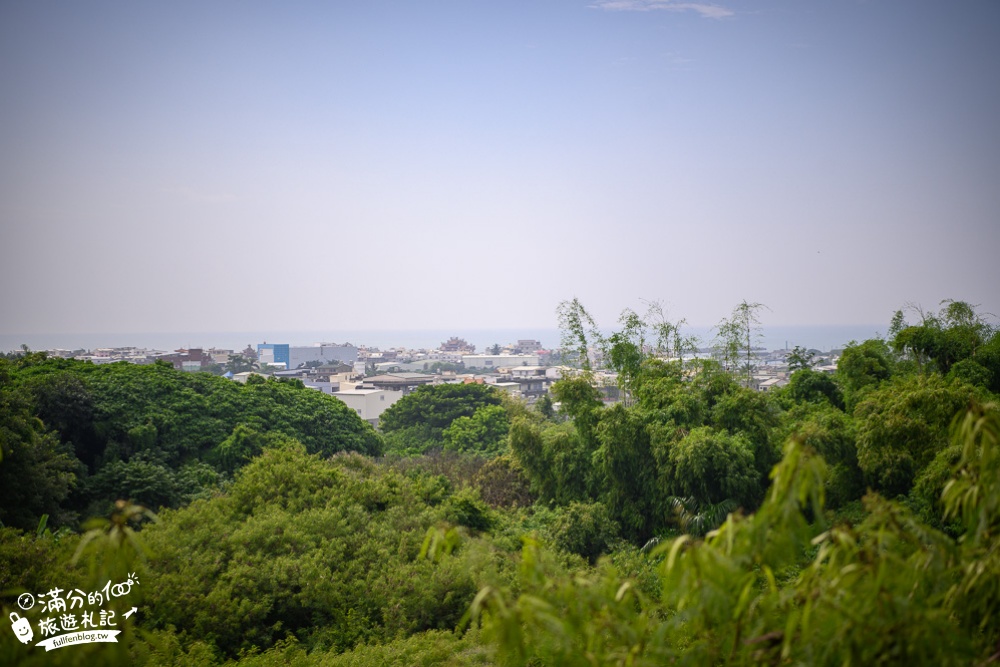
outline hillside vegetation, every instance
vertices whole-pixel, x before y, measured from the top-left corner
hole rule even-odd
[[[136,573],[139,614],[124,625],[119,644],[65,647],[49,654],[0,634],[1,664],[334,665],[990,664],[1000,659],[1000,336],[970,305],[948,301],[912,325],[898,312],[888,338],[850,344],[833,376],[819,372],[802,356],[787,388],[761,394],[747,387],[750,361],[734,344],[713,360],[676,361],[685,344],[677,326],[630,316],[604,345],[608,364],[618,372],[623,401],[607,407],[590,378],[585,312],[579,305],[563,308],[582,369],[554,385],[552,400],[531,408],[482,385],[425,386],[386,411],[378,434],[335,400],[291,383],[268,381],[245,386],[161,366],[95,366],[27,354],[0,361],[0,600],[7,615],[21,592],[94,587],[125,572]],[[81,527],[79,517],[107,517]],[[737,339],[753,329],[730,327]]]

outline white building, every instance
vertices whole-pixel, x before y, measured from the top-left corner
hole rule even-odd
[[[513,396],[519,398],[521,397],[521,384],[517,382],[511,382],[497,381],[499,382],[487,383],[489,386],[506,391]]]
[[[527,355],[517,355],[505,354],[493,355],[481,354],[479,355],[462,355],[462,361],[466,368],[483,368],[487,369],[508,368],[512,368],[520,366],[538,366],[540,362],[539,357],[533,354]]]
[[[334,395],[339,389],[341,385],[339,381],[302,379],[301,380],[306,388],[314,389],[328,395]]]
[[[767,392],[788,385],[788,379],[777,377],[770,377],[770,378],[760,381],[757,387],[758,391],[763,392]]]
[[[354,389],[346,389],[330,394],[343,402],[356,412],[364,420],[368,422],[375,427],[382,413],[392,405],[403,397],[403,392],[381,389]]]
[[[238,382],[245,385],[249,377],[253,375],[261,377],[266,379],[267,376],[256,372],[248,371],[246,372],[237,373],[232,376],[232,381]]]
[[[211,357],[213,363],[221,365],[224,365],[228,363],[230,356],[234,354],[233,350],[212,348],[205,350],[205,354]]]

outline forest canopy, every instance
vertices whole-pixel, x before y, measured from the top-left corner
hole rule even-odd
[[[290,383],[273,380],[245,385],[205,373],[184,373],[164,364],[136,365],[123,362],[105,365],[45,357],[38,353],[0,361],[0,410],[4,411],[3,463],[0,467],[1,521],[8,526],[34,529],[43,514],[49,514],[52,527],[73,524],[77,517],[107,514],[115,500],[124,497],[153,508],[178,506],[217,486],[270,442],[288,437],[302,443],[310,453],[328,455],[347,450],[378,456],[382,447],[379,435],[340,401]]]
[[[693,358],[690,339],[660,312],[623,314],[621,330],[592,344],[593,322],[576,300],[561,309],[577,369],[553,385],[550,398],[531,407],[481,383],[421,387],[385,411],[378,433],[336,400],[292,383],[269,380],[243,386],[204,374],[185,374],[164,366],[94,365],[28,353],[0,360],[0,605],[39,624],[41,615],[16,607],[18,595],[72,585],[81,591],[130,572],[141,580],[141,613],[124,627],[119,645],[67,648],[49,655],[0,635],[0,662],[177,665],[331,665],[990,664],[1000,645],[1000,419],[998,331],[969,304],[948,301],[939,314],[918,311],[918,325],[897,312],[886,337],[848,344],[833,374],[813,367],[810,355],[797,350],[788,386],[761,393],[752,384],[755,362],[742,348],[753,342],[757,304],[744,303],[721,323],[716,358]],[[618,374],[619,400],[612,402],[594,378],[603,363]]]

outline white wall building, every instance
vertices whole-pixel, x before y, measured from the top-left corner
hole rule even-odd
[[[376,426],[382,413],[392,405],[403,397],[404,392],[380,389],[355,389],[346,389],[330,394],[346,404],[352,409],[364,420],[369,422],[372,426]]]
[[[301,379],[305,387],[317,390],[325,394],[333,395],[340,389],[340,382],[328,380],[325,381],[321,380]]]
[[[506,391],[513,396],[520,398],[521,396],[521,385],[517,382],[508,382],[500,381],[487,384],[498,389]]]
[[[506,368],[512,368],[520,366],[538,366],[540,362],[538,356],[533,354],[529,355],[519,355],[503,354],[495,355],[481,354],[479,355],[462,355],[462,361],[466,368],[483,368],[487,369]]]

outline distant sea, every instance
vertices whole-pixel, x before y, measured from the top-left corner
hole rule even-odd
[[[433,349],[453,336],[466,339],[480,352],[496,343],[503,345],[522,339],[538,340],[546,350],[560,345],[559,330],[552,328],[488,329],[454,329],[444,330],[368,330],[197,332],[0,334],[0,351],[18,350],[23,343],[33,350],[65,349],[70,350],[91,350],[104,347],[134,347],[169,351],[181,348],[213,348],[239,350],[265,342],[306,345],[318,342],[343,343],[385,349],[396,347]],[[830,325],[826,326],[762,326],[760,345],[769,350],[790,349],[797,345],[823,351],[842,347],[851,340],[861,341],[885,334],[886,325]],[[683,334],[697,336],[702,347],[710,346],[714,333],[712,327],[692,327],[681,330]]]

